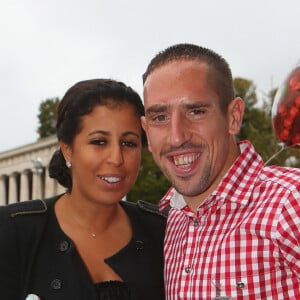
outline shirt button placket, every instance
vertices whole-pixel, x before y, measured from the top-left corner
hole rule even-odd
[[[188,266],[186,268],[185,266],[185,271],[188,275],[191,271],[191,267],[189,266]]]

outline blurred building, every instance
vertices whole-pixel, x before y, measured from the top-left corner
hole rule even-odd
[[[54,152],[59,148],[59,144],[55,135],[47,138],[41,139],[34,143],[0,153],[0,205],[34,199],[41,199],[53,196],[61,193],[66,190],[60,185],[53,179],[48,176],[48,168],[50,160]]]

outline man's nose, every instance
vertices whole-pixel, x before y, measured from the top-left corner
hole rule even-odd
[[[170,133],[168,137],[170,145],[175,147],[179,147],[190,139],[191,134],[189,130],[187,122],[180,112],[176,112],[172,114],[170,122]]]

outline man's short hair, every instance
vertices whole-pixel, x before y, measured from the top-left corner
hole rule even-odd
[[[214,51],[213,50],[196,45],[185,43],[181,44],[178,44],[171,46],[160,52],[151,60],[143,76],[143,84],[149,75],[156,69],[171,62],[181,60],[189,60],[187,61],[195,60],[206,63],[208,66],[208,76],[207,80],[208,82],[218,95],[220,100],[220,106],[223,112],[226,112],[229,103],[234,97],[234,91],[232,75],[229,65],[225,59]]]

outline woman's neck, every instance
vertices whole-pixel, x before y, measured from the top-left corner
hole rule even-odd
[[[122,209],[118,203],[110,205],[101,204],[77,197],[71,193],[67,193],[57,201],[55,209],[59,216],[63,217],[64,222],[66,222],[71,226],[77,227],[82,230],[86,231],[94,237],[103,233],[107,231],[110,226],[119,218]]]

